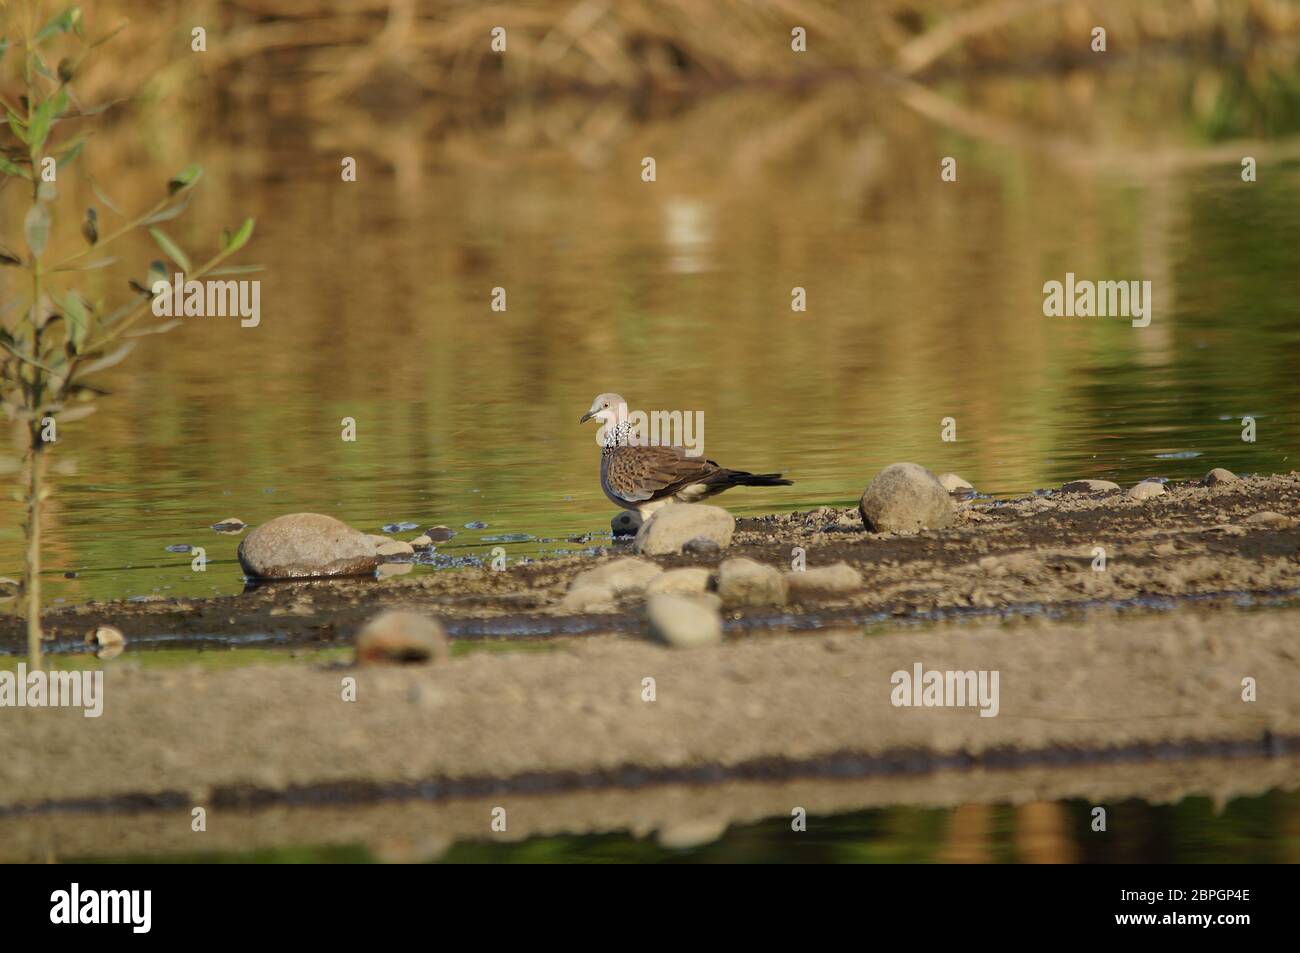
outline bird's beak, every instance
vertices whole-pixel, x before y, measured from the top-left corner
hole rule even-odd
[[[596,416],[596,412],[593,411],[589,411],[580,418],[579,423],[584,423]]]

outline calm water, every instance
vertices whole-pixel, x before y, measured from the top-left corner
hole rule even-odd
[[[974,80],[934,91],[962,114],[958,122],[913,92],[845,83],[798,94],[746,90],[647,108],[613,99],[510,106],[467,121],[428,109],[381,116],[343,103],[320,119],[259,109],[191,114],[178,124],[142,105],[94,140],[83,161],[120,204],[141,208],[171,174],[197,158],[207,173],[187,216],[168,229],[192,248],[208,248],[221,228],[255,214],[259,229],[244,261],[262,263],[262,325],[244,330],[232,319],[194,319],[168,335],[143,338],[135,356],[104,376],[100,414],[60,429],[55,493],[47,505],[45,597],[52,602],[154,595],[197,596],[240,591],[235,537],[213,534],[208,525],[231,515],[253,524],[301,509],[329,513],[372,533],[389,523],[448,524],[460,533],[440,554],[477,557],[502,544],[512,558],[580,546],[567,538],[607,530],[611,509],[598,488],[595,432],[576,423],[597,391],[620,391],[635,408],[704,412],[706,455],[732,467],[787,472],[795,487],[733,491],[724,501],[736,514],[853,503],[879,468],[904,459],[960,473],[987,494],[1016,495],[1078,477],[1193,479],[1215,465],[1251,473],[1300,469],[1300,75],[1291,54],[1240,64],[1143,63],[1085,75]],[[1109,840],[1087,831],[1086,802],[935,810],[900,807],[817,818],[796,838],[786,818],[732,828],[712,843],[680,851],[624,834],[458,844],[437,859],[457,861],[1295,861],[1300,855],[1297,794],[1278,791],[1216,807],[1204,798],[1115,804],[1111,819],[1131,832]],[[1140,330],[1121,318],[1045,318],[1042,285],[1069,272],[1082,279],[1152,281],[1154,319]],[[195,856],[194,860],[391,860],[366,846],[303,846],[289,850]],[[21,575],[19,507],[0,500],[0,575]],[[1242,183],[1238,154],[1206,155],[1232,139],[1258,144],[1258,182]],[[89,295],[122,291],[126,271],[92,272]],[[157,251],[143,242],[120,252],[139,278]],[[206,547],[209,571],[195,574],[179,543]],[[22,208],[0,194],[0,224],[12,234]],[[359,181],[340,181],[339,158],[357,158]],[[958,181],[940,182],[941,157],[958,158]],[[84,205],[95,201],[84,181],[63,183]],[[644,155],[657,158],[657,182],[640,181]],[[1257,442],[1241,441],[1241,417],[1256,418]],[[790,311],[793,287],[806,288],[807,312]],[[357,441],[340,440],[343,417],[356,420]],[[956,419],[957,441],[940,440],[944,418]],[[507,311],[490,309],[496,287],[507,290]],[[244,649],[234,663],[266,660]]]
[[[1092,803],[1080,800],[1009,805],[965,805],[952,809],[891,807],[809,819],[806,831],[793,833],[787,817],[732,827],[710,842],[683,848],[665,846],[654,838],[615,834],[532,838],[518,843],[462,842],[433,857],[408,854],[396,844],[379,853],[363,845],[310,846],[231,853],[116,857],[63,857],[67,861],[193,862],[358,863],[392,860],[461,863],[937,863],[1295,863],[1300,857],[1300,794],[1277,792],[1234,800],[1218,809],[1206,798],[1190,797],[1173,804],[1154,805],[1134,799],[1108,805],[1108,833],[1090,830]],[[437,832],[418,832],[412,840]]]
[[[1027,143],[959,135],[884,92],[837,86],[796,97],[768,91],[728,94],[648,117],[624,107],[604,138],[577,125],[601,103],[558,105],[551,116],[512,113],[492,127],[429,135],[414,116],[382,122],[348,110],[326,121],[241,120],[143,155],[127,131],[109,132],[89,166],[119,202],[134,205],[188,157],[202,158],[208,174],[176,236],[204,248],[221,226],[253,213],[260,224],[246,261],[264,264],[261,327],[241,329],[233,319],[193,319],[172,334],[144,338],[135,356],[108,374],[100,414],[62,429],[56,460],[77,462],[49,502],[46,595],[51,600],[238,592],[235,538],[206,528],[228,515],[255,524],[287,511],[325,511],[372,533],[388,522],[445,523],[461,530],[446,554],[482,554],[502,534],[532,537],[504,544],[511,557],[531,554],[581,532],[607,530],[611,509],[598,489],[595,432],[576,423],[596,391],[619,390],[635,408],[704,412],[706,454],[730,466],[787,472],[795,487],[733,491],[725,502],[738,513],[852,503],[879,468],[902,459],[960,473],[989,494],[1019,494],[1074,478],[1192,478],[1217,465],[1252,473],[1300,467],[1300,161],[1261,157],[1258,182],[1242,183],[1236,160],[1202,163],[1196,151],[1237,135],[1277,144],[1300,131],[1295,84],[1244,96],[1232,68],[1174,66],[1115,72],[1076,82],[1017,78],[942,91],[978,111],[1025,102]],[[1070,271],[1082,278],[1153,281],[1154,320],[1141,330],[1121,318],[1044,318],[1042,284]],[[20,575],[20,517],[15,503],[0,503],[0,575]],[[204,545],[211,564],[198,574],[174,544]],[[358,157],[359,182],[340,182],[339,155]],[[941,156],[959,157],[958,182],[939,181]],[[640,181],[641,156],[658,157],[658,182]],[[1240,440],[1242,415],[1257,419],[1257,442]],[[790,311],[792,287],[807,289],[807,313]],[[491,311],[492,288],[506,288],[508,311]],[[1089,142],[1094,152],[1061,151],[1060,138]],[[356,419],[356,443],[340,440],[342,418]],[[944,417],[956,419],[957,442],[939,439]],[[123,261],[157,257],[141,243]],[[1191,156],[1173,167],[1152,156]]]

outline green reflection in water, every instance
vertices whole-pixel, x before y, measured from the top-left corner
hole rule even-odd
[[[795,833],[785,817],[733,828],[711,843],[686,849],[666,849],[651,839],[615,834],[534,838],[519,843],[465,842],[452,847],[436,861],[448,863],[920,863],[959,861],[1101,863],[1293,863],[1300,859],[1300,793],[1275,791],[1260,796],[1233,800],[1218,811],[1208,798],[1195,797],[1167,806],[1133,800],[1108,805],[1108,832],[1090,831],[1092,804],[1084,801],[1046,802],[1018,807],[970,805],[952,810],[895,807],[808,819],[807,831]],[[230,853],[198,853],[160,856],[64,857],[64,862],[273,863],[372,863],[376,858],[363,846],[301,847]]]

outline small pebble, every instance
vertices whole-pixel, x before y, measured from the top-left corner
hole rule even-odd
[[[674,647],[685,648],[719,644],[722,640],[722,626],[720,614],[714,605],[705,600],[674,594],[656,594],[648,599],[646,608],[649,633],[656,640]]]
[[[1162,495],[1166,492],[1163,484],[1155,481],[1148,480],[1138,483],[1127,491],[1127,496],[1136,500],[1144,500]]]
[[[409,543],[398,540],[388,539],[376,544],[376,554],[382,557],[397,557],[414,555],[414,547]]]
[[[121,631],[112,626],[102,625],[89,631],[84,639],[86,643],[96,647],[96,656],[101,659],[112,659],[122,654],[126,644],[125,638]]]
[[[704,537],[697,537],[686,542],[681,549],[684,554],[699,556],[708,556],[720,554],[722,550],[721,545],[715,540]]]
[[[956,474],[950,473],[940,474],[938,478],[941,485],[950,493],[965,491],[971,491],[974,489],[971,484]]]
[[[611,529],[614,537],[635,535],[641,527],[643,520],[639,512],[626,510],[614,516],[611,520]]]
[[[368,621],[356,638],[356,662],[363,665],[381,663],[397,664],[410,663],[420,664],[447,660],[451,654],[444,627],[435,619],[407,611],[386,611]]]
[[[1087,479],[1068,482],[1061,487],[1061,492],[1072,493],[1118,492],[1122,487],[1111,481]]]
[[[1237,482],[1240,478],[1227,469],[1221,468],[1213,468],[1202,481],[1205,485],[1210,486],[1221,484]]]

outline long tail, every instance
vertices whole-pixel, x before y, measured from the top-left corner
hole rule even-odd
[[[776,486],[793,485],[794,480],[784,479],[780,473],[755,474],[745,471],[725,470],[723,482],[725,486]]]

